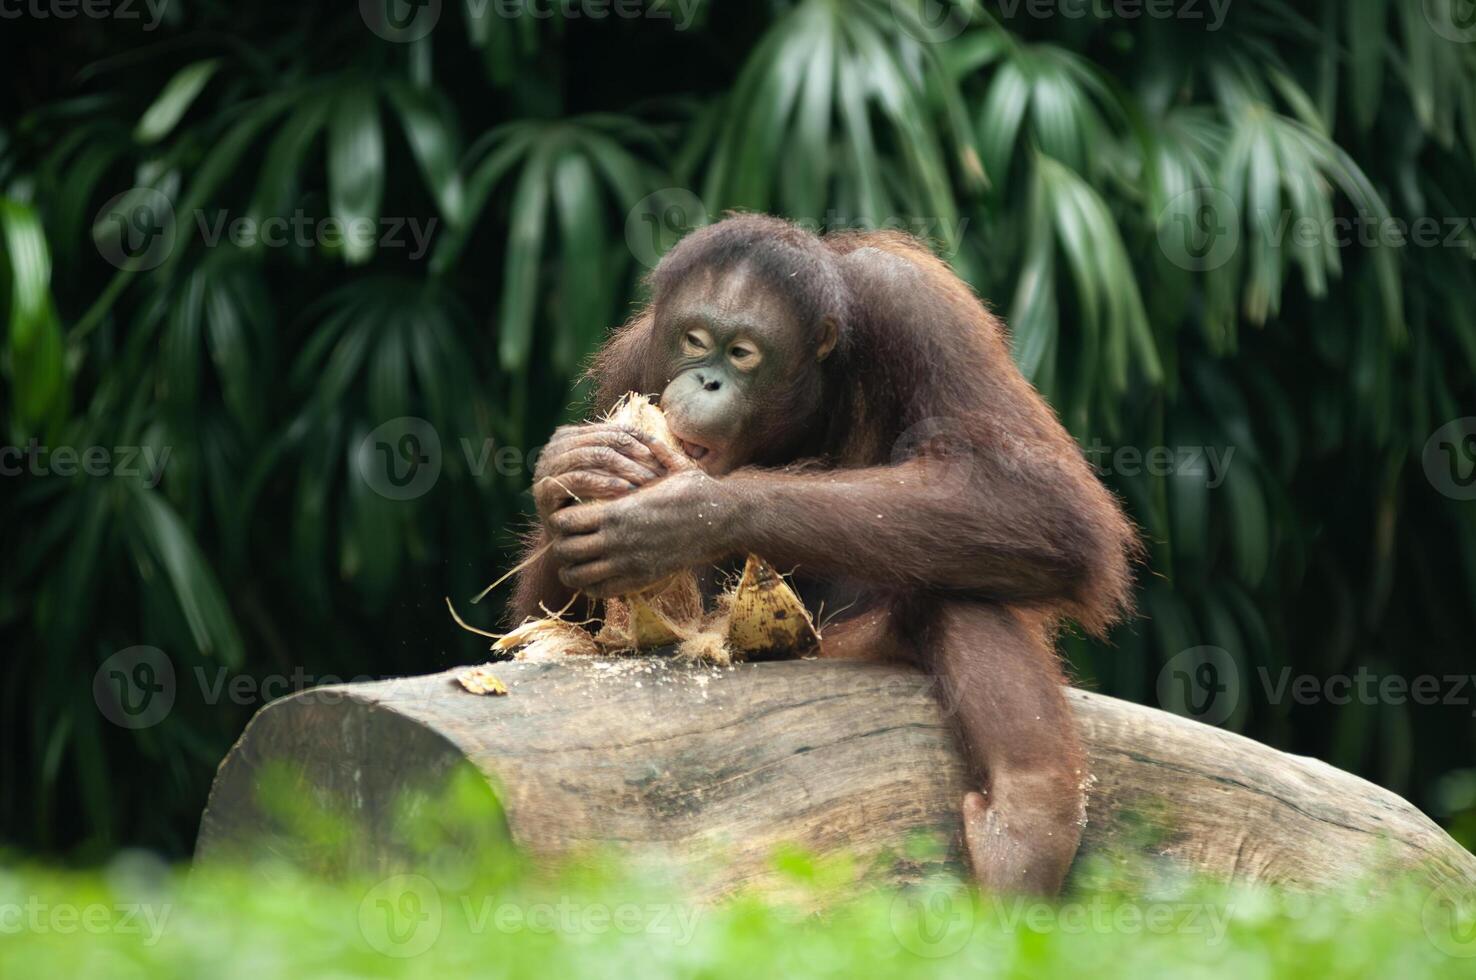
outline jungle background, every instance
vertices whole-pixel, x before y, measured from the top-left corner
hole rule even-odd
[[[878,2],[366,0],[361,4],[35,3],[6,6],[7,87],[0,121],[0,214],[4,475],[0,480],[0,844],[82,862],[131,844],[187,856],[216,763],[266,699],[322,680],[428,672],[485,659],[485,642],[453,627],[443,596],[489,627],[499,604],[465,602],[510,565],[529,511],[527,457],[559,423],[581,417],[580,363],[641,298],[641,276],[682,233],[733,208],[772,211],[819,229],[894,226],[925,236],[1008,321],[1019,366],[1046,394],[1143,529],[1140,614],[1105,643],[1065,642],[1080,684],[1172,708],[1360,773],[1411,798],[1470,846],[1476,839],[1472,657],[1476,623],[1476,229],[1476,15],[1469,0]],[[1440,703],[1422,704],[1379,683],[1437,678]],[[137,715],[127,685],[168,700]],[[1313,677],[1315,694],[1293,698],[1285,678]]]

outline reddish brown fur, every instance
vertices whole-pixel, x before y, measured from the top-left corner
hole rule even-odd
[[[655,301],[612,336],[589,370],[602,411],[628,390],[659,392],[664,379],[653,375],[652,343],[665,283],[700,268],[799,254],[791,292],[820,275],[820,293],[799,293],[804,322],[833,313],[842,323],[842,343],[824,366],[824,419],[790,422],[815,428],[805,457],[779,467],[739,469],[721,479],[740,502],[724,543],[757,553],[856,600],[851,621],[834,626],[825,655],[909,659],[936,674],[986,796],[965,804],[967,839],[975,871],[989,887],[1050,892],[1059,887],[1078,843],[1083,802],[1083,755],[1065,699],[1053,639],[1059,622],[1070,619],[1099,636],[1130,608],[1130,562],[1138,550],[1133,528],[1049,406],[1015,368],[1002,325],[949,267],[914,239],[891,232],[844,233],[817,240],[778,219],[742,215],[690,236],[654,274]],[[926,449],[894,460],[895,445],[912,426],[938,419],[967,457],[960,471]],[[553,562],[546,560],[524,572],[513,607],[518,614],[568,598]],[[767,238],[794,243],[800,251],[762,251]]]

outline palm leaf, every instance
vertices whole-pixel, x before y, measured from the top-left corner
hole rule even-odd
[[[377,227],[384,180],[384,148],[378,108],[372,92],[354,86],[335,101],[335,109],[328,126],[328,168],[330,208],[347,230],[366,222]],[[360,264],[372,257],[378,237],[377,232],[366,239],[346,231],[343,242],[343,252],[348,264]]]

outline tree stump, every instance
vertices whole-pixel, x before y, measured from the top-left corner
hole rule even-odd
[[[774,848],[792,844],[816,854],[850,853],[874,884],[901,883],[944,868],[962,874],[958,850],[959,802],[969,787],[948,719],[926,676],[907,668],[812,660],[711,667],[647,658],[574,658],[556,663],[506,663],[493,667],[511,693],[498,697],[469,695],[450,673],[312,689],[275,701],[258,712],[219,768],[202,821],[196,857],[262,853],[335,873],[413,871],[400,837],[406,812],[394,802],[408,791],[427,792],[470,765],[488,791],[488,826],[467,847],[516,845],[537,856],[563,856],[590,845],[610,845],[635,859],[660,861],[687,886],[709,895],[772,882]],[[1090,755],[1088,821],[1074,879],[1094,856],[1116,856],[1129,878],[1184,868],[1217,879],[1316,889],[1407,874],[1476,889],[1476,859],[1407,801],[1350,773],[1161,711],[1074,689],[1069,694]],[[328,851],[272,816],[259,799],[266,766],[291,763],[291,793],[346,811],[357,827],[348,846]]]

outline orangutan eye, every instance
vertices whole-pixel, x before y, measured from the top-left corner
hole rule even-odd
[[[734,365],[743,370],[750,370],[759,363],[760,357],[757,349],[750,344],[741,342],[729,348],[729,357]]]
[[[705,353],[711,346],[710,336],[705,331],[693,330],[685,334],[682,345],[684,353],[695,355]]]

